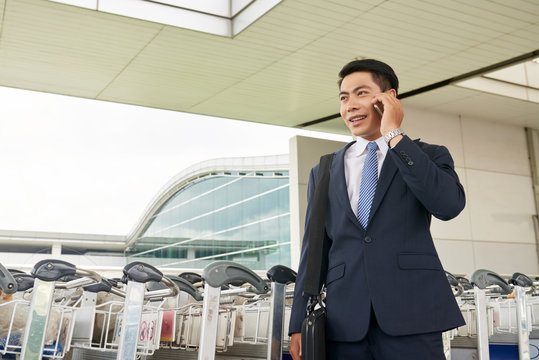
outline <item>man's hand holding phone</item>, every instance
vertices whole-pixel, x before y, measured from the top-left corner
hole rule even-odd
[[[380,130],[383,136],[384,135],[400,127],[403,121],[404,115],[401,103],[396,97],[396,93],[394,89],[387,90],[389,91],[374,95],[371,102],[379,115],[381,112],[381,119]],[[399,135],[391,140],[391,146],[395,146],[402,137],[402,135]],[[379,110],[376,110],[377,106]]]

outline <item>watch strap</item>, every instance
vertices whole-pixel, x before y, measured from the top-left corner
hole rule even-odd
[[[388,145],[393,138],[399,135],[404,135],[404,134],[403,130],[399,127],[391,131],[384,135],[384,139]]]

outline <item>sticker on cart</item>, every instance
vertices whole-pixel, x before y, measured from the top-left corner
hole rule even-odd
[[[143,321],[141,324],[139,334],[139,341],[143,341],[146,340],[148,328],[148,325],[146,321]]]
[[[148,340],[151,341],[154,339],[155,331],[155,321],[152,320],[149,324],[148,331]]]
[[[137,346],[145,349],[152,350],[158,349],[159,345],[159,341],[153,341],[156,340],[156,327],[157,321],[159,317],[159,313],[157,311],[153,312],[144,312],[142,315],[139,331],[139,335],[137,343]]]
[[[59,343],[59,351],[65,353],[68,349],[65,348],[65,345],[69,345],[71,341],[71,339],[73,328],[73,323],[72,319],[73,315],[72,313],[65,313],[64,318],[61,324],[60,330]]]
[[[118,344],[120,339],[122,324],[122,316],[118,316],[116,321],[115,328],[113,343],[116,344]]]
[[[63,323],[62,328],[60,339],[63,343],[66,339],[67,335],[67,329],[69,325],[70,321],[70,319],[68,318],[66,318]]]
[[[160,340],[164,342],[169,342],[174,341],[174,337],[175,333],[174,331],[175,327],[175,322],[176,318],[175,311],[162,311],[161,331]]]

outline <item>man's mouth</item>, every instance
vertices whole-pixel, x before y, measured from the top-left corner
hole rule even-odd
[[[356,115],[358,116],[354,116],[350,118],[349,119],[350,122],[354,123],[358,121],[364,120],[364,119],[368,117],[365,115]]]

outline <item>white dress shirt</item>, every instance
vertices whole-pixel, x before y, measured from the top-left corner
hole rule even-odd
[[[367,145],[370,141],[358,137],[355,143],[350,146],[346,151],[344,158],[345,176],[350,204],[353,211],[357,218],[359,196],[363,169],[367,153]],[[380,175],[381,169],[389,148],[383,137],[381,137],[375,140],[378,146],[377,152],[378,168],[378,178]]]

